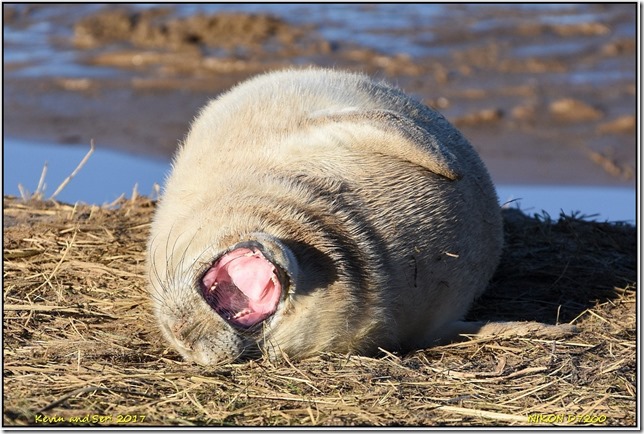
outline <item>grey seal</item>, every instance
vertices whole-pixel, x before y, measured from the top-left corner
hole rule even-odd
[[[477,330],[481,325],[461,321],[474,299],[482,294],[498,263],[503,243],[502,221],[496,192],[485,166],[469,142],[443,116],[390,85],[360,74],[314,68],[266,73],[246,81],[207,104],[194,121],[175,158],[154,217],[148,247],[148,271],[155,314],[164,336],[185,358],[207,366],[257,356],[303,358],[322,352],[373,354],[380,348],[405,351],[447,342],[463,331]]]

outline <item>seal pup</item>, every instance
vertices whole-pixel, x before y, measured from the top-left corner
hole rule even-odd
[[[488,172],[472,146],[442,115],[404,94],[401,90],[363,75],[324,69],[274,71],[248,80],[210,102],[200,112],[175,156],[153,220],[148,247],[148,273],[156,318],[167,341],[187,359],[207,366],[257,356],[304,358],[320,352],[375,353],[378,348],[405,351],[449,341],[459,333],[476,331],[482,324],[461,322],[473,300],[483,292],[499,261],[503,242],[502,221],[497,196]]]

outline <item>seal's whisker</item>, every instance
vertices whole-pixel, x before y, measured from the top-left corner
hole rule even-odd
[[[193,234],[189,241],[187,243],[179,259],[177,266],[178,269],[183,270],[186,257],[186,256],[191,245],[201,230],[201,228],[198,228]],[[191,265],[195,265],[194,264],[197,259],[194,259]],[[205,250],[205,249],[200,253],[201,256]],[[176,248],[176,244],[175,246],[172,248]]]
[[[171,226],[168,235],[166,239],[165,249],[166,267],[165,269],[166,273],[166,280],[168,283],[170,289],[176,288],[175,281],[175,276],[172,270],[175,270],[173,261],[174,252],[180,235],[175,237],[172,246],[172,248],[169,252],[168,250],[170,243],[170,239],[174,231],[176,223],[178,222],[174,221]]]
[[[148,259],[149,263],[148,272],[148,276],[151,283],[150,286],[151,290],[149,292],[151,297],[161,305],[166,305],[166,301],[163,293],[168,291],[167,285],[161,277],[156,261],[156,251],[158,247],[154,244],[155,239],[153,238],[149,246],[156,246],[151,249],[152,253],[150,254]],[[154,281],[152,277],[154,277]]]

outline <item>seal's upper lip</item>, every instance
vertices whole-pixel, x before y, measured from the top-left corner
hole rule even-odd
[[[281,298],[282,286],[277,274],[277,267],[263,255],[260,249],[250,247],[238,247],[220,257],[206,272],[201,280],[202,293],[209,305],[221,316],[231,324],[246,328],[253,326],[263,321],[274,313]]]

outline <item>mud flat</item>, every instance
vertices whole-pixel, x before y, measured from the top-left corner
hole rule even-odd
[[[550,7],[520,7],[453,4],[440,11],[440,20],[414,20],[414,14],[425,10],[401,9],[402,25],[394,26],[382,18],[387,6],[354,5],[341,11],[359,16],[372,25],[359,32],[332,10],[313,5],[251,12],[226,9],[220,11],[183,9],[171,6],[155,7],[76,5],[4,5],[6,33],[4,134],[53,142],[87,145],[92,137],[100,144],[142,154],[171,156],[197,110],[211,98],[251,75],[280,68],[319,65],[362,71],[388,79],[440,111],[465,133],[482,155],[497,183],[634,185],[636,148],[635,89],[635,5],[586,5]]]

